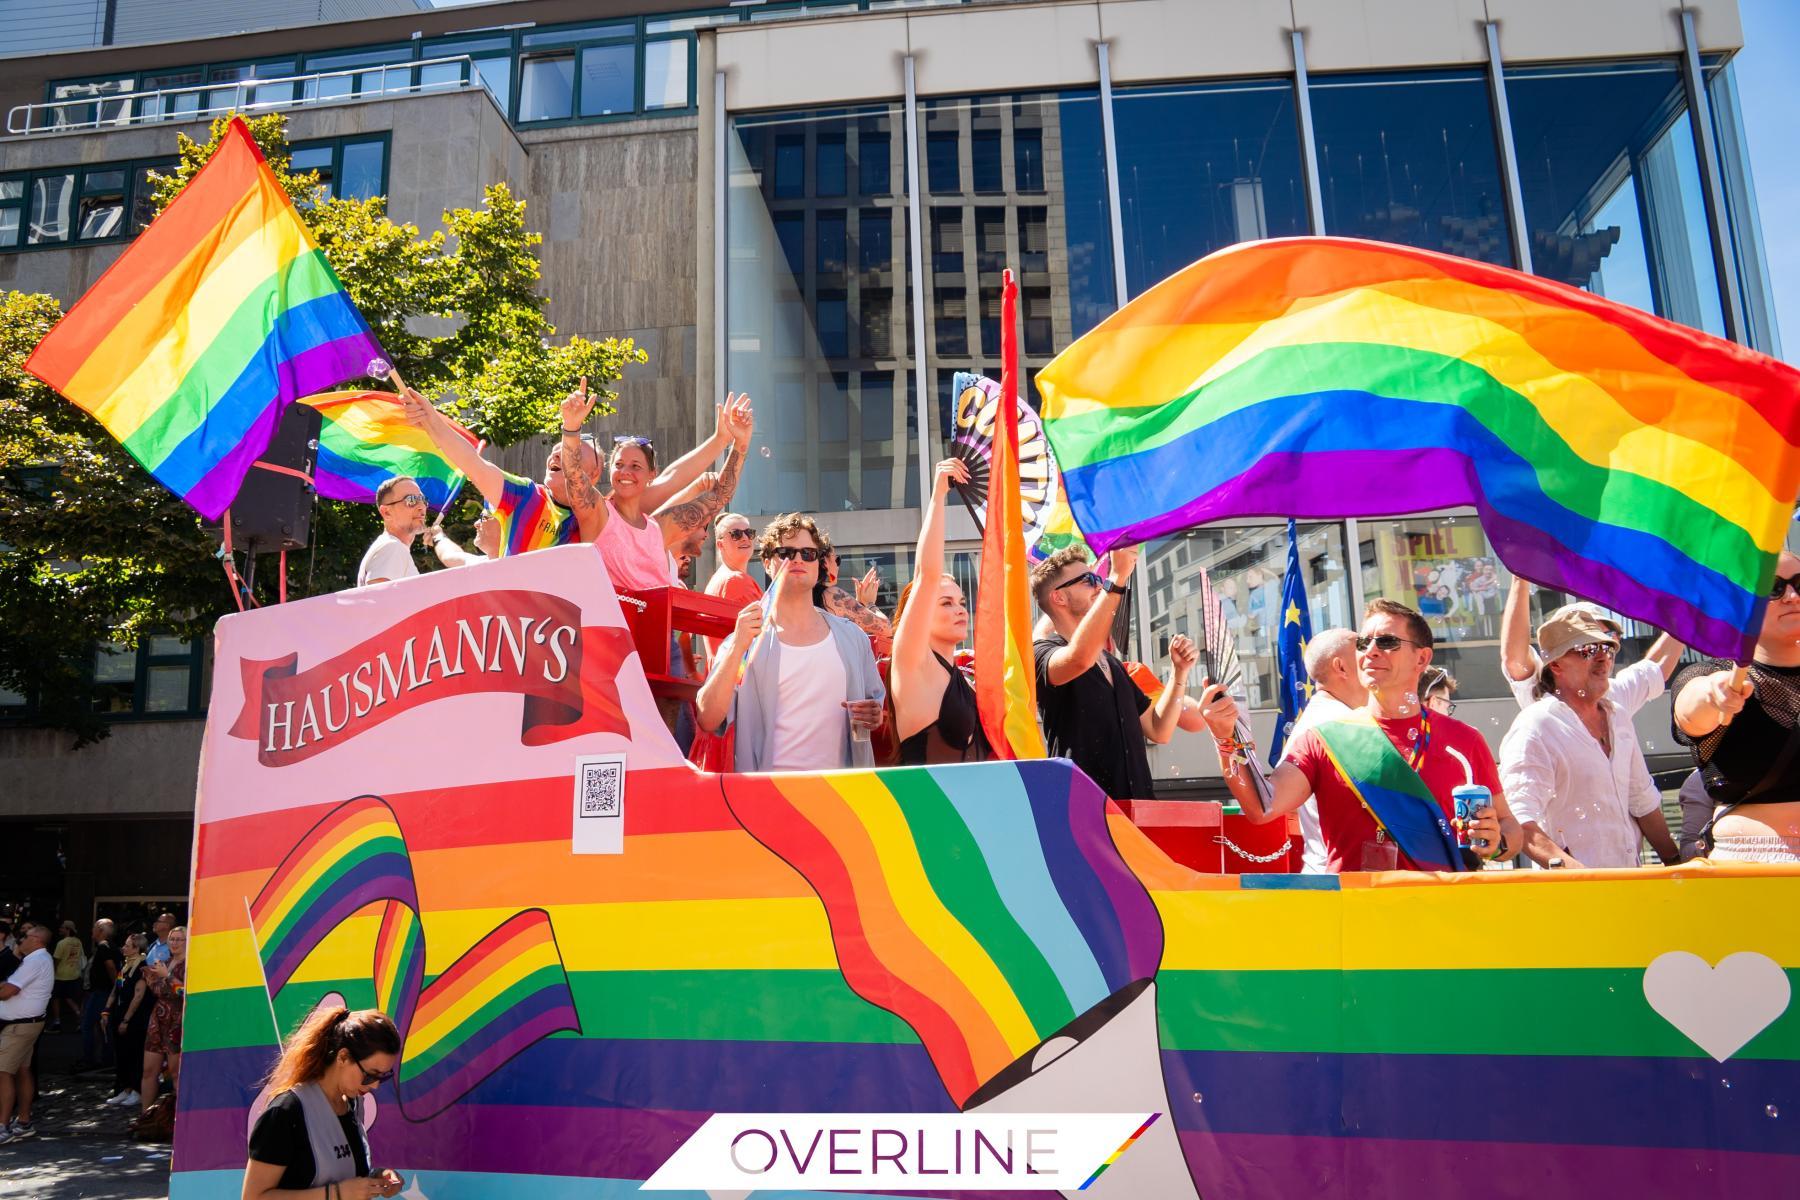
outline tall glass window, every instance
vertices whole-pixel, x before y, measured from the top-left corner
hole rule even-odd
[[[1486,80],[1478,71],[1445,71],[1415,74],[1368,74],[1312,77],[1311,96],[1327,233],[1394,242],[1509,266],[1514,263]]]
[[[1163,86],[1116,90],[1114,107],[1127,281],[1134,296],[1202,257],[1231,244],[1264,238],[1305,235],[1310,227],[1291,80],[1254,80],[1214,84]]]
[[[757,438],[735,506],[751,514],[912,508],[918,506],[917,423],[913,412],[906,200],[892,185],[903,178],[903,109],[890,104],[822,113],[763,114],[734,118],[728,143],[727,280],[728,378],[733,389],[749,392],[758,402]]]
[[[1733,65],[1727,64],[1711,69],[1708,86],[1732,235],[1739,286],[1743,301],[1747,340],[1756,349],[1778,357],[1782,353],[1757,201]]]
[[[1026,382],[1062,348],[1103,319],[1115,306],[1104,150],[1097,91],[1073,91],[938,100],[921,107],[922,132],[945,165],[968,161],[971,170],[929,173],[928,218],[928,369],[934,382],[933,458],[941,456],[945,431],[951,428],[954,403],[948,380],[960,369],[1000,376],[999,307],[1003,268],[1012,267],[1019,279],[1022,393],[1036,403]]]
[[[1535,272],[1716,334],[1724,334],[1724,322],[1682,75],[1673,62],[1652,61],[1508,69],[1506,83]]]

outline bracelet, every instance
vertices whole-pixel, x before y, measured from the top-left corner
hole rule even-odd
[[[562,433],[566,436],[575,436],[579,437],[581,433],[581,429],[579,428],[572,430],[565,427],[562,429]]]
[[[1494,853],[1488,856],[1486,861],[1490,862],[1503,860],[1508,857],[1509,847],[1504,834],[1502,834],[1499,839],[1497,848]]]

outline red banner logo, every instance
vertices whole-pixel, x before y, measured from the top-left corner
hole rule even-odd
[[[495,590],[458,597],[425,609],[323,663],[301,671],[296,653],[275,660],[240,660],[246,703],[228,733],[256,741],[262,765],[276,767],[298,763],[343,743],[414,707],[459,695],[500,692],[523,695],[522,744],[546,745],[587,733],[631,734],[615,683],[619,668],[636,647],[624,627],[581,626],[579,608],[565,599],[537,591]]]

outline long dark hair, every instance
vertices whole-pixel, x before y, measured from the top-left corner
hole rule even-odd
[[[401,1047],[399,1032],[391,1019],[379,1010],[371,1009],[353,1012],[344,1006],[317,1009],[306,1017],[288,1040],[281,1056],[265,1080],[273,1095],[288,1091],[301,1084],[318,1080],[326,1073],[340,1049],[347,1050],[353,1060],[362,1061],[377,1054],[397,1055]]]

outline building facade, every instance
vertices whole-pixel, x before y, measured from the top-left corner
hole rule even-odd
[[[385,191],[394,217],[432,228],[445,205],[475,202],[483,185],[503,178],[529,201],[554,320],[565,334],[635,336],[651,356],[625,380],[615,427],[689,445],[727,387],[757,401],[756,447],[735,507],[750,515],[811,511],[844,548],[846,570],[883,565],[886,604],[909,574],[922,490],[953,429],[952,373],[999,370],[999,274],[1017,271],[1026,379],[1117,306],[1198,257],[1241,240],[1318,233],[1388,240],[1531,270],[1771,352],[1779,352],[1730,60],[1743,38],[1730,0],[952,0],[845,0],[697,8],[654,0],[521,0],[289,29],[11,59],[0,83],[0,285],[76,298],[136,231],[139,179],[199,117],[238,104],[284,107],[295,143],[345,191]],[[0,732],[0,819],[43,833],[129,815],[176,830],[191,812],[205,651],[151,640],[130,653],[96,652],[95,703],[119,714],[109,741],[74,753],[21,717]],[[1393,595],[1425,610],[1464,689],[1459,712],[1497,741],[1511,717],[1497,665],[1498,617],[1508,580],[1470,513],[1302,525],[1301,549],[1314,627],[1352,623],[1367,598]],[[1200,570],[1220,588],[1266,737],[1285,534],[1273,520],[1209,527],[1147,546],[1133,598],[1134,652],[1157,663],[1175,633],[1197,634]],[[1157,751],[1154,770],[1172,791],[1193,791],[1215,772],[1210,746],[1194,738]],[[974,524],[953,513],[953,564],[972,590]],[[1647,750],[1674,755],[1665,710],[1643,718]],[[542,444],[505,451],[506,466],[535,474]]]

